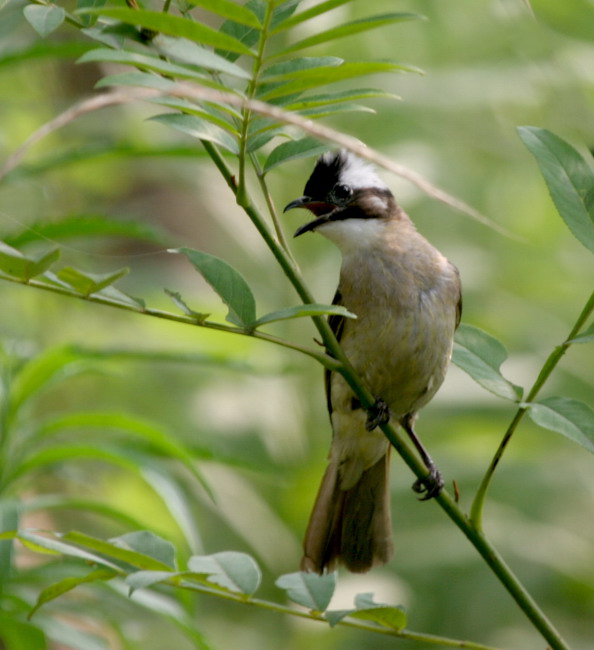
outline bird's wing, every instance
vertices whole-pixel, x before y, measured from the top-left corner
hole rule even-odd
[[[337,314],[331,314],[328,318],[328,323],[338,342],[340,342],[344,328],[345,321],[346,321],[345,317]],[[331,371],[328,369],[325,370],[325,386],[328,411],[331,416],[333,410],[331,396]],[[337,289],[332,304],[335,305],[341,305],[341,294]]]
[[[458,280],[457,286],[458,294],[458,298],[456,306],[456,314],[455,329],[459,326],[461,319],[462,312],[463,306],[462,291],[459,270],[453,265],[456,272],[456,276]]]

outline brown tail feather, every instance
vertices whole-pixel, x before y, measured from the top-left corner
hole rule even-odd
[[[301,570],[319,573],[333,570],[338,563],[343,563],[348,570],[359,573],[366,572],[374,565],[386,563],[391,557],[393,552],[388,482],[390,453],[388,452],[375,464],[364,472],[354,486],[346,490],[340,489],[337,464],[331,461],[324,475],[309,522],[304,543],[304,554],[301,564]]]

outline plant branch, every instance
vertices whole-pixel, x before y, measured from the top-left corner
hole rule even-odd
[[[260,101],[239,96],[234,94],[184,82],[176,84],[167,90],[155,90],[142,88],[112,91],[87,99],[75,105],[41,127],[36,131],[9,157],[0,171],[0,180],[16,167],[31,147],[47,135],[83,115],[102,108],[167,95],[198,101],[210,101],[229,104],[241,108],[247,107],[254,112],[297,127],[310,135],[346,149],[412,183],[429,196],[476,220],[508,237],[518,239],[515,235],[462,201],[445,192],[428,181],[419,174],[368,147],[357,139],[298,115],[285,111],[278,107]]]
[[[248,597],[243,594],[220,590],[186,582],[174,583],[176,587],[214,596],[230,601],[276,612],[285,615],[293,616],[317,622],[328,624],[328,620],[320,613],[293,608],[269,601]],[[464,640],[459,640],[407,630],[397,630],[366,623],[362,623],[351,620],[342,620],[337,622],[338,625],[398,638],[416,641],[432,645],[457,648],[463,648],[469,650],[499,650],[491,646],[487,646],[482,644]]]
[[[232,104],[298,127],[314,136],[341,146],[411,181],[430,196],[447,204],[500,231],[501,228],[473,209],[430,184],[425,179],[368,148],[353,138],[262,102],[186,83],[175,84],[168,94],[200,101],[207,100]],[[489,565],[500,581],[554,650],[568,650],[568,646],[491,544],[466,516],[448,493],[444,491],[435,500],[462,531]],[[325,318],[318,316],[311,318],[322,337],[328,355],[268,336],[214,323],[201,324],[212,329],[253,336],[303,352],[333,370],[341,373],[366,409],[374,403],[374,397],[362,383],[337,342]],[[103,107],[158,96],[163,92],[142,89],[128,92],[111,92],[78,104],[39,129],[8,160],[0,173],[0,177],[15,168],[31,146],[47,134],[83,114]],[[261,216],[246,196],[244,209],[264,239],[300,297],[305,304],[315,302],[289,255],[275,239]],[[30,280],[31,286],[112,306],[194,325],[198,324],[194,318],[128,306],[91,295],[87,297]],[[426,469],[394,426],[389,423],[382,426],[382,430],[410,468],[420,479],[425,477]],[[238,189],[233,176],[219,152],[211,143],[202,142],[236,197]],[[553,353],[548,368],[537,381],[537,386],[542,385],[566,349],[567,342]],[[19,279],[5,278],[23,284]]]
[[[573,339],[578,335],[594,311],[594,291],[577,319],[565,341],[561,344],[555,347],[545,362],[537,378],[528,395],[516,412],[497,449],[477,491],[471,509],[470,519],[477,530],[482,530],[483,525],[482,518],[486,495],[496,469],[512,437],[527,411],[554,369],[572,343]]]
[[[445,489],[434,499],[470,541],[525,614],[548,642],[553,650],[569,650],[564,640],[496,550],[490,541],[472,523]],[[375,398],[364,384],[347,358],[330,328],[326,319],[321,317],[312,317],[329,354],[335,358],[339,364],[336,371],[341,373],[364,407],[369,408],[374,404]],[[264,237],[267,244],[300,297],[306,303],[315,302],[299,273],[284,250],[270,234],[257,210],[248,202],[243,208]],[[425,478],[427,471],[425,466],[409,446],[395,425],[389,422],[380,427],[391,444],[418,478]],[[236,191],[231,173],[215,146],[205,141],[204,145],[232,190]]]
[[[278,345],[304,354],[313,358],[325,367],[335,371],[339,370],[340,364],[333,358],[322,352],[255,330],[240,328],[206,320],[202,321],[187,315],[173,313],[162,310],[134,305],[116,301],[99,294],[84,295],[60,286],[50,285],[33,279],[28,281],[15,277],[0,274],[0,279],[11,282],[74,298],[123,310],[162,319],[196,326],[208,329],[247,336]]]
[[[244,202],[248,200],[247,195],[246,169],[247,149],[249,138],[249,129],[251,117],[251,110],[250,106],[245,104],[241,107],[242,113],[242,122],[240,134],[239,173],[239,184],[236,198],[239,205],[243,206]],[[247,96],[251,101],[255,94],[261,69],[263,63],[269,29],[274,9],[272,2],[268,2],[266,6],[264,19],[258,43],[258,50],[252,66],[252,75],[247,90]]]
[[[273,224],[278,241],[287,253],[296,267],[297,264],[292,254],[285,236],[284,231],[279,220],[266,180],[266,176],[262,172],[261,168],[256,156],[254,154],[250,154],[251,160],[263,195]]]

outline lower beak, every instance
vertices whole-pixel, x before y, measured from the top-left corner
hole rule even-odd
[[[294,237],[297,237],[307,232],[315,230],[318,227],[326,223],[330,220],[330,214],[317,217],[313,220],[307,223],[302,226],[294,233]]]
[[[295,232],[294,237],[299,236],[304,233],[315,229],[329,220],[330,213],[337,207],[331,204],[314,200],[307,196],[303,196],[291,202],[284,208],[283,213],[292,209],[299,208],[307,209],[314,214],[316,218],[302,226]]]

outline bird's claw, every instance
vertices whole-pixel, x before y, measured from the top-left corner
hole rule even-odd
[[[426,477],[417,479],[411,488],[418,494],[424,494],[418,500],[425,501],[438,496],[444,487],[444,481],[442,476],[434,464],[429,467],[429,473]]]
[[[369,408],[367,410],[366,431],[372,431],[379,426],[385,424],[389,421],[391,414],[388,404],[382,399],[378,398],[374,404]]]

